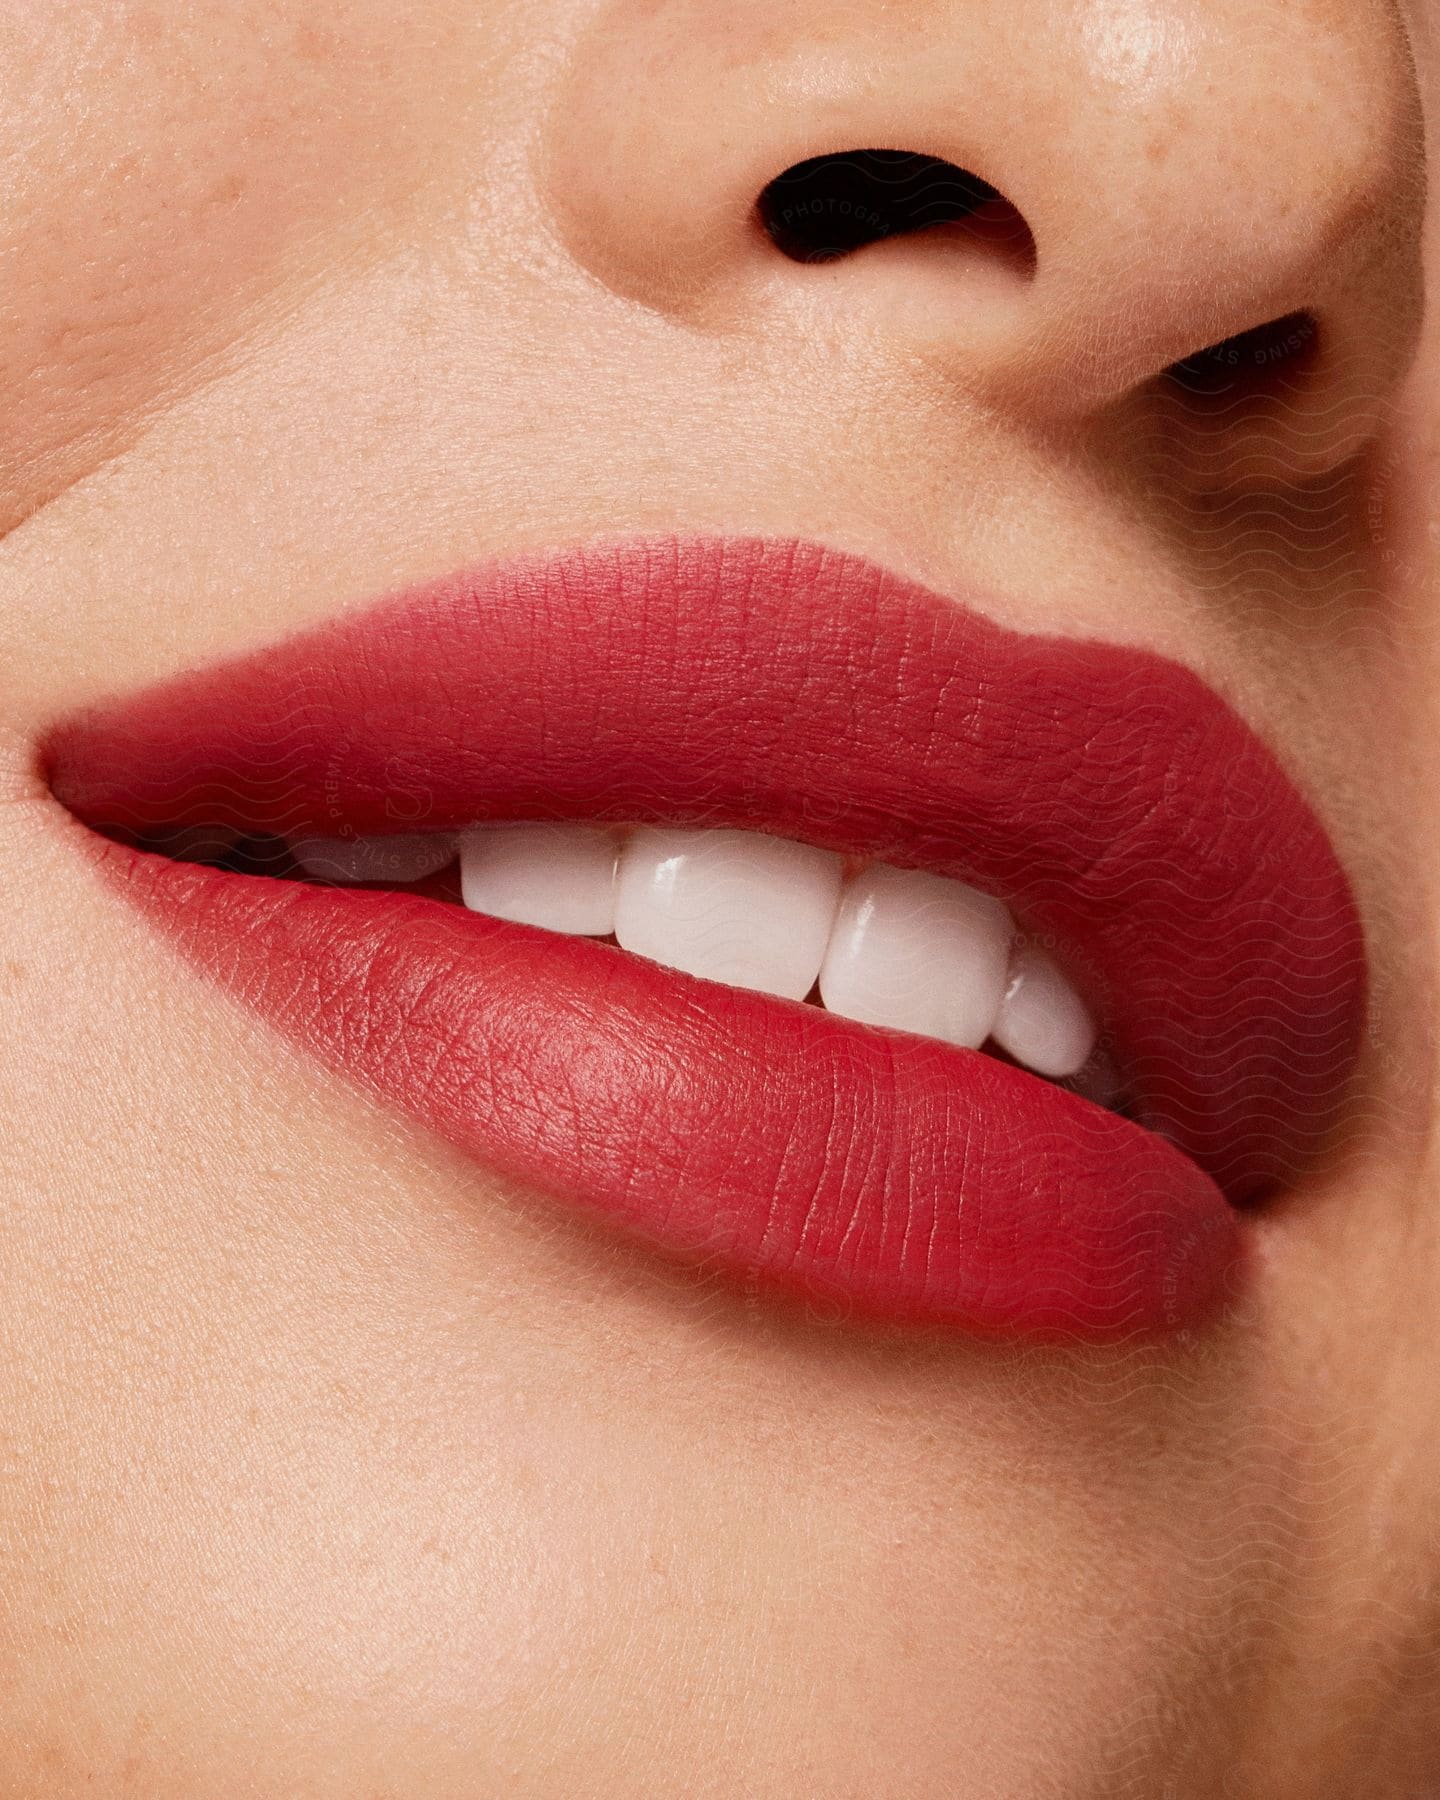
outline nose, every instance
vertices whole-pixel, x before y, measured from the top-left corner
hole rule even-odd
[[[613,291],[705,330],[825,333],[925,358],[960,395],[1032,425],[1100,419],[1143,394],[1191,441],[1186,467],[1198,481],[1318,475],[1356,454],[1409,356],[1419,311],[1417,105],[1409,55],[1388,0],[1323,0],[1257,9],[1251,0],[853,0],[608,0],[574,50],[546,140],[541,182],[571,254]]]

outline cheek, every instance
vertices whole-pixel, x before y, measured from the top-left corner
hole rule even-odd
[[[370,215],[379,189],[405,179],[404,135],[390,115],[414,92],[399,58],[382,55],[380,9],[362,6],[333,37],[288,0],[169,9],[131,3],[97,8],[69,0],[57,7],[12,7],[0,31],[0,166],[7,200],[0,218],[0,265],[6,299],[0,326],[0,532],[129,446],[157,405],[174,403],[214,373],[233,344],[255,331],[286,285],[333,260],[341,222]]]

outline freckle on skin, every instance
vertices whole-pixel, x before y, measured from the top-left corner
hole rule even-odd
[[[1168,140],[1158,133],[1151,136],[1146,145],[1146,152],[1147,160],[1153,165],[1158,165],[1167,159],[1170,146]]]

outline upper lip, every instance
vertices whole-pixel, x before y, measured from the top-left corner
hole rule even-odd
[[[45,748],[54,791],[87,825],[138,832],[200,823],[296,835],[457,829],[490,817],[606,818],[749,827],[963,879],[998,896],[1058,945],[1106,1026],[1141,1123],[1179,1148],[1235,1202],[1247,1202],[1302,1170],[1332,1124],[1353,1065],[1366,988],[1362,932],[1346,879],[1325,832],[1263,743],[1203,681],[1169,659],[1093,641],[1020,634],[865,563],[819,547],[751,540],[607,544],[460,577],[271,648],[61,722]]]

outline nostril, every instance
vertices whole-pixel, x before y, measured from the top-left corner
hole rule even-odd
[[[1283,391],[1313,368],[1318,356],[1320,330],[1316,318],[1307,312],[1293,312],[1201,349],[1165,370],[1161,380],[1176,394],[1200,406],[1228,406]]]
[[[1019,211],[985,180],[943,159],[907,151],[861,148],[798,162],[769,183],[759,197],[757,212],[765,231],[784,255],[799,263],[826,263],[885,239],[921,233],[959,231],[967,240],[986,245],[1030,272],[1035,266],[1035,247],[1032,234]]]

